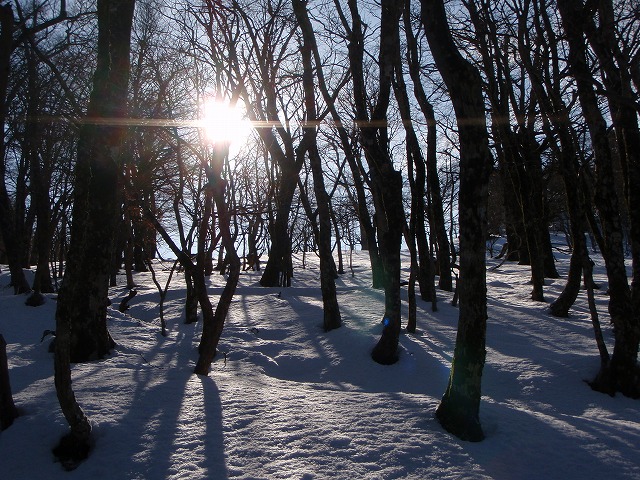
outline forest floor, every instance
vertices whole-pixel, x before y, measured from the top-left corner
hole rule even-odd
[[[489,311],[486,364],[482,380],[481,422],[487,438],[478,444],[461,441],[442,430],[433,413],[446,387],[457,326],[458,309],[451,306],[451,293],[438,291],[438,312],[431,312],[431,304],[418,300],[418,332],[400,335],[400,361],[391,367],[375,364],[368,356],[382,329],[383,292],[370,288],[371,278],[366,252],[355,252],[353,268],[336,280],[343,327],[325,334],[322,329],[322,307],[317,256],[307,253],[305,269],[300,255],[295,257],[293,287],[282,289],[259,287],[260,272],[242,272],[220,344],[220,351],[207,378],[193,374],[202,323],[184,325],[182,274],[173,277],[165,308],[168,336],[160,336],[158,293],[149,274],[135,274],[139,292],[125,314],[116,309],[127,292],[124,286],[112,288],[109,327],[118,348],[106,359],[72,367],[76,397],[92,422],[95,442],[91,456],[74,471],[65,472],[50,451],[67,429],[55,395],[50,337],[41,342],[43,330],[54,330],[55,294],[42,307],[25,307],[24,296],[13,296],[6,267],[0,275],[0,331],[6,339],[13,397],[22,414],[0,437],[0,475],[3,480],[64,479],[490,479],[640,479],[640,403],[619,395],[614,398],[592,391],[585,382],[596,375],[600,362],[583,290],[566,320],[548,314],[548,303],[531,302],[528,267],[488,260]],[[612,333],[607,311],[607,284],[601,259],[595,256],[598,307],[607,344],[612,350]],[[546,301],[555,299],[565,284],[568,258],[558,251],[559,279],[546,281]],[[215,273],[210,280],[210,295],[215,302],[226,279]],[[407,315],[406,290],[403,286],[403,322]],[[409,259],[405,251],[403,272],[406,281]],[[168,273],[157,266],[161,284]]]

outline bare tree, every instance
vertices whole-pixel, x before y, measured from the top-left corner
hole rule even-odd
[[[70,361],[79,361],[103,357],[114,345],[106,326],[107,297],[111,259],[113,251],[115,226],[119,212],[117,189],[124,129],[120,126],[93,124],[86,121],[79,134],[72,233],[68,264],[58,298],[56,313],[55,386],[62,411],[70,427],[70,431],[53,451],[67,468],[73,468],[88,456],[91,444],[91,425],[76,400],[71,384]],[[125,115],[129,65],[130,38],[135,0],[99,1],[98,5],[98,23],[99,29],[97,62],[91,98],[87,114],[88,119],[108,119],[121,118]]]
[[[313,175],[314,189],[317,202],[319,221],[318,241],[320,260],[321,286],[323,302],[323,324],[325,332],[341,326],[341,316],[336,296],[335,271],[331,248],[331,236],[332,230],[330,208],[330,198],[325,189],[323,168],[317,142],[317,123],[319,119],[315,95],[313,56],[318,57],[318,48],[306,5],[302,0],[292,0],[294,10],[302,36],[301,50],[303,65],[303,82],[307,123],[305,132],[298,148],[298,154],[303,155],[307,151]],[[316,63],[316,76],[322,68],[321,64]]]
[[[609,362],[603,366],[591,384],[594,389],[611,394],[619,391],[628,396],[636,398],[640,397],[640,386],[637,359],[640,336],[639,318],[633,307],[626,271],[622,241],[623,236],[620,215],[620,200],[615,186],[613,170],[613,158],[608,139],[607,125],[599,106],[587,60],[587,48],[584,39],[584,29],[589,23],[584,5],[581,0],[558,0],[558,5],[569,48],[568,62],[570,71],[575,80],[580,103],[588,128],[595,159],[596,171],[596,181],[595,200],[603,230],[604,246],[603,254],[609,281],[609,312],[614,325],[615,341],[614,352]]]
[[[359,137],[369,169],[380,255],[384,274],[385,308],[383,319],[383,332],[372,352],[373,361],[383,364],[394,364],[398,359],[398,344],[401,327],[400,294],[400,244],[405,221],[402,197],[402,174],[395,169],[390,154],[387,118],[394,70],[398,32],[397,25],[400,20],[401,6],[399,0],[386,0],[381,3],[380,16],[380,41],[378,55],[378,75],[375,100],[367,90],[364,72],[364,59],[365,49],[364,26],[357,2],[350,0],[348,4],[351,17],[350,25],[342,13],[344,28],[349,34],[349,63],[351,67],[356,123],[358,127]],[[372,100],[373,106],[369,109]]]
[[[451,371],[446,391],[436,412],[436,416],[445,429],[464,440],[481,441],[484,437],[479,418],[479,408],[481,396],[481,380],[486,354],[485,348],[487,315],[485,241],[486,235],[486,213],[488,182],[493,162],[489,149],[481,78],[477,69],[462,57],[453,41],[442,0],[422,0],[422,20],[433,57],[447,87],[455,110],[460,140],[460,187],[459,198],[460,248],[460,278],[458,282],[460,301],[459,320]]]

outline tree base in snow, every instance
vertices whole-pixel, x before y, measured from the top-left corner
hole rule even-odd
[[[71,433],[69,433],[63,436],[57,446],[52,449],[52,452],[65,470],[71,471],[78,467],[80,463],[87,459],[91,450],[91,445],[89,439],[80,439]]]
[[[466,409],[452,405],[443,401],[438,407],[436,411],[436,418],[444,429],[464,441],[477,442],[481,441],[485,438],[478,416],[469,413],[465,411]]]
[[[36,307],[41,306],[46,302],[46,297],[41,293],[33,291],[31,294],[26,300],[25,303],[26,306]]]
[[[603,365],[595,379],[587,382],[591,388],[595,391],[609,395],[613,397],[618,391],[629,398],[640,399],[640,366],[636,366],[633,372],[620,379],[621,375],[616,375],[610,365]]]
[[[11,392],[6,351],[6,342],[3,336],[0,333],[0,431],[4,430],[10,427],[15,419],[19,416],[19,412],[15,406]]]
[[[390,325],[385,325],[383,332],[380,339],[374,348],[371,354],[372,359],[377,363],[384,365],[390,365],[395,364],[398,360],[398,335],[394,334]]]

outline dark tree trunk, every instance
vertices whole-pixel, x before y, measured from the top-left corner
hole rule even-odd
[[[640,129],[638,123],[637,98],[633,90],[631,61],[617,43],[615,30],[614,6],[612,0],[601,0],[590,4],[597,16],[593,15],[584,26],[587,37],[596,54],[604,74],[603,79],[608,93],[607,98],[616,137],[616,143],[624,178],[624,188],[630,224],[630,237],[632,260],[632,278],[631,289],[634,320],[633,325],[637,336],[640,337],[640,210],[640,191],[637,187],[640,183]],[[598,18],[598,26],[594,24],[594,18]]]
[[[337,274],[341,275],[345,273],[344,269],[344,265],[342,245],[342,236],[334,209],[329,204],[329,208],[331,217],[331,221],[333,225],[333,229],[336,239],[336,247],[338,255],[338,259]]]
[[[1,333],[0,336],[0,431],[4,430],[10,427],[19,415],[19,413],[14,403],[11,390],[6,349],[6,342]]]
[[[412,123],[411,107],[403,74],[403,67],[399,44],[396,47],[398,52],[395,64],[394,87],[395,98],[398,104],[405,132],[408,169],[408,177],[411,193],[411,206],[409,236],[409,240],[416,248],[415,254],[417,263],[412,271],[418,283],[422,300],[427,301],[435,300],[434,276],[425,225],[426,215],[425,201],[426,171],[425,163],[417,136]],[[399,41],[399,31],[395,38]]]
[[[119,176],[125,130],[121,127],[86,123],[81,127],[78,147],[71,242],[65,274],[59,295],[57,316],[62,321],[70,321],[71,362],[80,362],[103,357],[113,348],[114,343],[108,332],[106,323],[109,279],[115,243],[116,227],[120,213]],[[118,118],[126,115],[126,100],[129,70],[130,34],[134,1],[121,1],[102,4],[99,13],[98,61],[94,78],[94,84],[87,115],[91,118]]]
[[[362,231],[363,243],[366,243],[366,251],[368,252],[372,273],[372,287],[376,289],[384,288],[384,275],[378,247],[376,231],[369,213],[365,191],[359,166],[360,162],[353,154],[347,154],[347,159],[351,170],[357,197],[357,205],[358,217]]]
[[[31,306],[45,303],[42,293],[50,293],[54,291],[52,283],[49,262],[51,247],[51,208],[48,188],[51,178],[45,178],[45,172],[41,164],[38,152],[38,142],[41,136],[40,128],[36,119],[38,115],[40,90],[37,85],[37,63],[33,54],[27,53],[28,69],[28,80],[27,121],[25,127],[25,145],[31,168],[31,187],[32,207],[36,212],[37,223],[35,235],[35,246],[37,261],[37,267],[34,279],[32,295],[28,301]]]
[[[570,309],[578,295],[585,261],[589,261],[584,234],[585,228],[585,211],[581,185],[578,175],[578,166],[576,146],[567,107],[563,100],[558,81],[552,83],[550,73],[534,66],[531,56],[534,50],[528,42],[526,18],[524,14],[519,21],[519,42],[520,56],[531,83],[532,89],[543,115],[543,129],[553,152],[559,161],[560,171],[565,187],[573,248],[571,257],[567,283],[561,294],[550,306],[550,311],[554,316],[567,317]],[[536,33],[543,34],[543,25],[549,25],[546,9],[540,10],[534,3],[534,14]],[[550,52],[550,69],[558,70],[558,53],[554,35],[550,34],[547,47]]]
[[[10,72],[13,38],[14,18],[11,3],[0,5],[0,124],[3,133],[0,143],[0,229],[8,260],[11,277],[11,283],[16,294],[30,292],[30,287],[27,281],[22,268],[22,251],[15,227],[16,214],[5,184],[5,160],[6,145],[4,141],[4,134],[8,103],[6,99]]]
[[[218,345],[229,309],[238,283],[241,265],[230,230],[231,219],[225,197],[226,182],[221,178],[223,159],[228,153],[228,146],[223,152],[217,151],[214,157],[213,167],[209,174],[209,184],[207,188],[211,190],[211,194],[215,202],[218,214],[218,226],[220,230],[222,239],[222,247],[226,252],[226,261],[229,267],[227,282],[219,299],[215,311],[211,312],[211,305],[204,282],[198,282],[196,286],[203,315],[203,329],[199,349],[199,356],[194,372],[201,375],[208,375],[211,364],[216,354]]]
[[[331,235],[332,229],[329,208],[329,198],[325,189],[322,168],[322,161],[316,145],[312,144],[309,149],[309,155],[311,166],[313,171],[315,195],[318,201],[320,228],[318,243],[320,262],[321,288],[323,303],[323,325],[324,331],[329,331],[340,327],[342,323],[337,297],[335,279],[336,275],[335,264],[333,260],[331,246]],[[297,4],[298,0],[294,0]]]
[[[444,216],[443,204],[437,166],[437,133],[436,128],[435,115],[431,104],[427,104],[423,110],[427,116],[427,136],[428,140],[427,151],[427,177],[429,204],[429,209],[430,227],[434,230],[437,246],[437,260],[439,280],[438,283],[440,289],[451,292],[453,288],[451,250],[446,230]]]
[[[125,132],[122,127],[92,125],[87,123],[82,126],[78,143],[73,219],[70,250],[62,286],[59,293],[56,314],[55,382],[57,395],[64,415],[70,426],[70,433],[61,440],[54,453],[63,463],[70,462],[71,468],[88,456],[91,443],[91,425],[76,400],[71,384],[70,361],[83,361],[102,357],[115,346],[106,326],[107,295],[117,221],[119,214],[118,178],[121,152]],[[119,118],[125,116],[129,65],[130,39],[135,0],[98,0],[98,54],[93,86],[87,114],[89,118]]]
[[[353,144],[354,139],[345,128],[335,105],[335,98],[328,90],[322,69],[318,68],[316,74],[319,88],[336,125],[341,144],[351,171],[357,198],[356,208],[361,230],[361,240],[362,250],[368,250],[372,273],[372,288],[384,288],[384,273],[376,239],[376,231],[370,216],[365,189],[365,181],[363,177],[363,170],[360,156]],[[313,53],[316,64],[321,65],[319,53],[316,49]]]
[[[614,328],[615,342],[613,355],[607,365],[602,368],[595,379],[591,384],[594,389],[612,394],[617,391],[634,398],[640,397],[640,378],[637,361],[638,349],[640,342],[640,329],[638,325],[638,317],[634,313],[624,260],[623,238],[618,197],[614,180],[612,155],[608,141],[607,126],[599,106],[593,86],[593,79],[587,61],[583,29],[587,22],[586,14],[583,3],[578,0],[558,0],[558,6],[569,45],[569,69],[576,82],[580,104],[588,127],[595,159],[596,171],[595,200],[603,230],[604,246],[603,256],[605,261],[609,286],[609,311]]]
[[[291,255],[291,240],[289,234],[289,215],[300,169],[289,166],[282,169],[282,173],[278,193],[276,217],[271,239],[271,249],[260,282],[263,287],[287,287],[291,285],[291,279],[293,275],[293,269]]]
[[[306,112],[306,121],[310,123],[305,132],[299,148],[298,155],[304,155],[307,150],[313,175],[314,191],[317,201],[319,224],[318,242],[320,261],[321,287],[323,303],[323,327],[326,332],[341,326],[341,317],[336,294],[335,276],[336,272],[331,249],[331,235],[332,231],[330,205],[330,198],[325,189],[322,162],[317,146],[317,133],[314,125],[317,121],[317,110],[315,98],[314,71],[312,57],[318,51],[312,25],[308,15],[306,3],[301,0],[292,0],[293,7],[303,38],[301,49],[303,65],[303,82]],[[315,67],[319,70],[323,66],[319,64]]]
[[[401,328],[400,273],[400,251],[402,232],[405,223],[402,201],[402,180],[400,172],[394,169],[389,152],[389,141],[386,122],[395,63],[399,53],[398,28],[401,11],[401,0],[383,0],[381,6],[381,14],[378,91],[374,109],[370,117],[366,90],[363,59],[364,55],[364,32],[356,0],[348,0],[352,21],[349,43],[349,59],[352,72],[356,118],[359,128],[360,139],[368,164],[375,209],[375,223],[378,234],[380,256],[384,273],[385,305],[382,336],[372,351],[372,358],[377,362],[383,364],[392,364],[398,360],[398,345]]]
[[[493,163],[489,149],[481,78],[477,70],[462,57],[454,43],[447,22],[444,6],[442,0],[422,0],[421,18],[433,57],[451,96],[458,123],[460,143],[460,180],[459,203],[460,243],[460,278],[458,284],[460,299],[460,309],[457,335],[448,386],[435,415],[444,428],[462,439],[479,442],[484,436],[479,419],[479,408],[481,396],[481,380],[486,354],[485,348],[487,315],[485,243],[487,225],[486,212],[489,176]]]
[[[407,61],[414,88],[414,95],[427,122],[427,149],[425,178],[426,177],[429,205],[428,215],[430,228],[435,233],[438,271],[440,289],[452,292],[451,252],[446,230],[441,190],[437,167],[437,136],[435,116],[433,106],[428,100],[422,84],[417,46],[417,42],[412,30],[410,10],[410,0],[404,0],[404,24],[407,43]],[[421,253],[419,244],[419,254],[422,269],[422,259],[431,261],[428,249]],[[416,165],[416,177],[424,175]],[[425,296],[421,286],[421,295],[424,300]],[[421,179],[416,178],[416,183],[422,183]]]
[[[469,2],[468,7],[471,19],[477,32],[485,73],[487,77],[487,90],[492,109],[491,115],[492,127],[497,144],[498,156],[506,181],[504,185],[505,190],[516,201],[517,210],[511,219],[516,222],[515,229],[520,223],[527,249],[525,255],[520,255],[520,263],[526,258],[531,266],[532,300],[544,301],[543,291],[544,279],[544,262],[542,232],[545,228],[541,218],[542,209],[538,207],[542,202],[542,172],[539,157],[524,145],[523,139],[529,141],[526,134],[518,134],[507,119],[513,116],[524,118],[523,112],[512,112],[510,99],[514,94],[510,73],[500,53],[500,46],[493,44],[498,42],[496,28],[490,13],[486,10],[480,15],[474,2]],[[524,131],[527,127],[520,119],[519,132]]]
[[[183,266],[186,286],[185,303],[185,324],[197,323],[198,319],[198,299],[191,270],[189,269],[181,262],[182,268]]]

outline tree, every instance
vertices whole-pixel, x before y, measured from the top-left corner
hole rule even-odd
[[[394,364],[398,359],[397,349],[401,327],[400,294],[400,244],[405,221],[402,199],[402,174],[395,169],[390,154],[387,117],[397,52],[397,25],[400,19],[401,11],[399,0],[385,0],[381,2],[380,33],[380,42],[378,54],[378,64],[377,95],[369,112],[370,96],[366,88],[364,70],[364,49],[365,43],[362,18],[356,0],[349,0],[348,4],[351,15],[351,26],[343,20],[345,29],[349,35],[349,62],[352,73],[353,94],[359,137],[369,169],[375,214],[374,220],[378,237],[379,249],[384,275],[385,305],[382,334],[371,355],[374,361],[383,364]]]
[[[411,207],[407,242],[412,253],[412,270],[413,278],[417,278],[422,299],[426,301],[432,301],[434,308],[436,299],[434,280],[434,275],[425,224],[427,210],[425,206],[426,188],[426,165],[418,137],[412,118],[412,108],[404,76],[399,33],[400,25],[396,23],[397,34],[393,36],[396,42],[393,89],[405,132],[408,177],[411,193]],[[405,4],[400,8],[404,9],[403,16],[408,18],[409,14]]]
[[[568,79],[559,75],[561,71],[559,45],[557,28],[552,28],[547,2],[524,2],[518,16],[518,48],[520,61],[526,72],[541,113],[543,130],[553,155],[557,162],[565,187],[565,193],[570,225],[572,248],[569,271],[566,285],[559,297],[550,306],[550,311],[554,316],[566,317],[579,292],[583,270],[590,263],[584,234],[586,217],[584,196],[578,174],[579,169],[577,137],[570,114],[570,109],[563,99],[562,86]],[[532,15],[533,29],[528,22],[531,5],[533,9]]]
[[[200,355],[194,371],[198,374],[207,375],[212,361],[215,356],[218,343],[221,336],[227,314],[238,283],[240,271],[240,260],[237,254],[230,230],[231,219],[225,197],[225,187],[227,182],[222,179],[221,174],[224,157],[228,156],[228,146],[214,148],[214,157],[211,168],[208,172],[209,182],[207,188],[210,189],[217,208],[219,220],[218,225],[221,231],[222,245],[226,253],[225,263],[229,264],[229,277],[218,302],[215,312],[211,318],[203,318],[203,329],[199,349]],[[203,286],[205,296],[207,288]]]
[[[7,91],[11,65],[11,54],[16,47],[14,40],[15,24],[13,10],[10,3],[0,5],[0,127],[2,127],[2,140],[0,146],[0,229],[7,254],[12,285],[16,294],[25,293],[31,290],[23,271],[23,249],[24,239],[19,236],[16,227],[16,219],[20,217],[16,212],[5,183],[6,166],[5,161],[6,157],[5,126],[7,115]]]
[[[301,0],[292,0],[293,7],[302,35],[301,51],[303,64],[303,81],[306,115],[306,129],[299,147],[298,154],[303,156],[306,150],[308,154],[313,175],[314,190],[317,201],[319,224],[318,242],[320,259],[321,287],[323,302],[323,325],[325,332],[341,326],[341,316],[336,296],[335,271],[331,248],[331,235],[332,231],[329,198],[325,188],[322,164],[317,142],[317,128],[318,116],[315,95],[313,57],[316,56],[316,75],[322,67],[318,62],[318,49],[312,26],[307,11],[306,3]]]
[[[6,350],[6,342],[2,334],[0,334],[0,431],[4,430],[10,427],[15,419],[20,415],[14,403],[11,391]]]
[[[632,280],[631,287],[635,335],[640,337],[640,283],[640,209],[633,207],[640,204],[640,191],[632,186],[640,184],[640,128],[638,122],[638,95],[633,92],[632,80],[631,61],[627,45],[627,39],[616,37],[616,24],[621,31],[626,27],[633,31],[634,20],[616,19],[613,2],[609,0],[602,0],[597,2],[590,2],[584,7],[591,9],[587,13],[592,14],[583,27],[587,38],[598,59],[606,89],[608,104],[616,139],[616,145],[624,178],[624,199],[627,203],[630,228],[630,237],[632,260]],[[595,24],[594,18],[598,18],[598,25]],[[636,28],[638,19],[636,14],[635,19]]]
[[[437,419],[445,429],[462,439],[479,442],[484,436],[479,419],[479,409],[481,394],[481,380],[486,354],[485,348],[487,315],[485,241],[486,235],[486,212],[489,176],[493,163],[489,148],[481,78],[476,68],[463,58],[453,41],[442,0],[421,0],[421,19],[434,60],[449,91],[456,115],[460,142],[460,181],[459,204],[460,244],[460,277],[458,283],[460,302],[459,320],[455,346],[448,386],[436,412]]]
[[[67,468],[73,468],[88,456],[91,445],[91,425],[76,400],[71,384],[70,361],[81,361],[104,356],[114,345],[107,329],[106,320],[110,266],[114,247],[114,234],[119,211],[118,185],[125,130],[122,126],[86,121],[81,128],[79,137],[70,250],[63,283],[59,293],[56,316],[55,386],[61,408],[71,430],[53,451]],[[125,114],[129,71],[130,38],[135,0],[98,0],[98,50],[91,97],[86,118],[90,120],[123,118]]]
[[[611,394],[617,391],[634,398],[640,398],[640,376],[637,361],[640,333],[639,319],[634,310],[627,278],[622,240],[623,239],[620,215],[620,204],[614,180],[613,162],[606,122],[598,104],[598,100],[593,85],[593,79],[587,61],[587,48],[584,39],[584,28],[588,21],[583,3],[579,0],[558,0],[558,5],[569,48],[568,62],[570,71],[576,82],[579,100],[587,125],[595,159],[596,173],[595,201],[602,226],[604,245],[603,255],[609,282],[609,311],[614,328],[615,340],[614,352],[609,362],[603,366],[596,377],[591,383],[592,388]]]
[[[422,83],[420,68],[419,44],[413,31],[413,26],[411,20],[411,0],[404,0],[404,28],[406,39],[406,57],[410,76],[413,83],[413,93],[427,122],[426,175],[428,199],[428,215],[430,228],[436,240],[437,270],[439,277],[438,284],[441,290],[452,291],[451,250],[446,231],[442,196],[437,166],[437,129],[434,108],[428,98]]]

